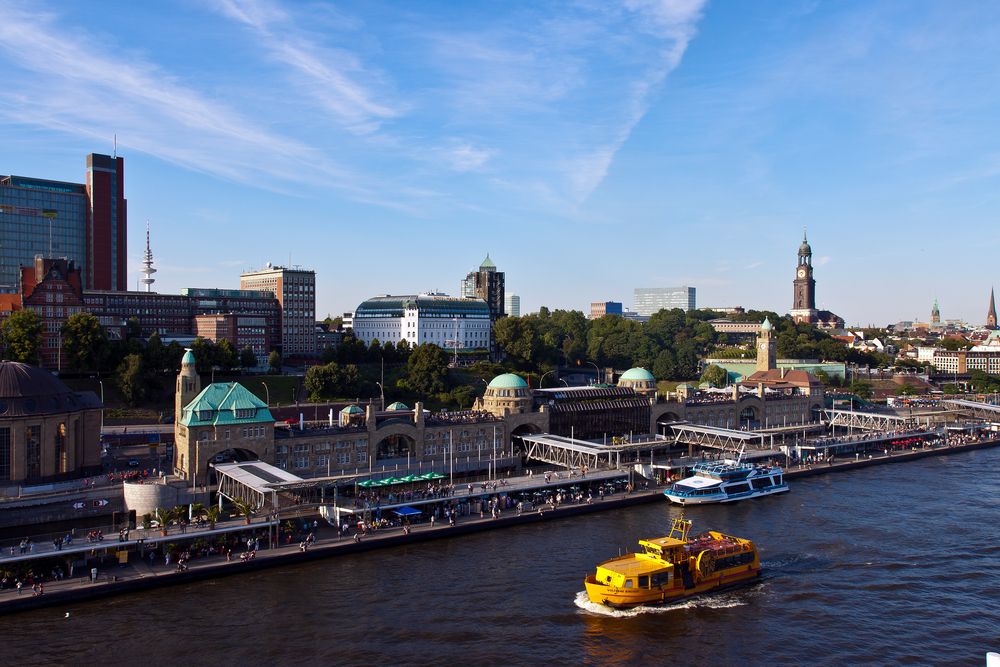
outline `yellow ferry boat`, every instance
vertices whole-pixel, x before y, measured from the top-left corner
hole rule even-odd
[[[595,573],[586,577],[585,586],[590,601],[615,608],[621,608],[668,603],[722,588],[752,581],[759,576],[761,570],[758,551],[752,541],[711,531],[689,538],[692,522],[681,517],[674,520],[670,534],[666,537],[640,540],[641,552],[622,555],[598,564]]]

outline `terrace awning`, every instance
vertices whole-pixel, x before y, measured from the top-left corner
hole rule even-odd
[[[409,506],[403,506],[393,510],[394,513],[401,517],[406,517],[419,515],[423,513],[421,511]]]

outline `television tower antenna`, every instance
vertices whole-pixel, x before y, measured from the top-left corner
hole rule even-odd
[[[151,275],[157,271],[153,266],[153,256],[150,245],[150,234],[149,223],[147,219],[146,240],[146,248],[140,271],[144,276],[140,282],[146,285],[146,292],[151,292],[151,285],[156,281]]]

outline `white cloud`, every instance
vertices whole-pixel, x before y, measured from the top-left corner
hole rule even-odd
[[[493,151],[476,147],[466,142],[460,142],[460,141],[443,150],[443,156],[453,170],[461,172],[474,171],[479,169],[485,165],[493,155]]]
[[[104,142],[115,133],[120,147],[146,153],[193,170],[271,190],[291,192],[291,184],[308,184],[335,188],[352,197],[372,199],[372,190],[356,172],[343,169],[315,147],[270,131],[252,119],[196,90],[135,52],[111,55],[107,43],[79,28],[61,29],[55,16],[5,5],[0,6],[0,54],[6,54],[5,75],[8,83],[0,91],[0,115],[12,123],[37,126]]]
[[[324,47],[310,38],[299,29],[289,14],[277,4],[268,0],[217,0],[216,5],[222,14],[252,29],[260,44],[275,60],[291,67],[291,73],[297,75],[301,90],[338,118],[343,125],[353,132],[364,134],[378,130],[381,121],[398,116],[402,110],[376,100],[379,95],[360,80],[379,78],[364,69],[357,57],[345,51]]]

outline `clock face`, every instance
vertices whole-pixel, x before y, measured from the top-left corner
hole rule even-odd
[[[767,344],[765,343],[761,343],[760,346],[761,351],[766,351],[767,349]]]
[[[806,270],[803,268],[799,268],[797,274],[799,278],[804,278],[806,275]]]

